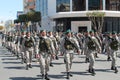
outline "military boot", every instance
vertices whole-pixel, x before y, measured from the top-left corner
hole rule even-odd
[[[56,60],[59,60],[58,56],[56,56]]]
[[[33,65],[29,64],[29,68],[32,68],[32,66]]]
[[[118,70],[116,66],[115,69],[115,73],[118,73]]]
[[[50,77],[49,79],[48,74],[45,74],[45,78],[46,80],[50,80]]]
[[[50,66],[53,67],[53,65],[54,64],[50,63]]]
[[[111,70],[115,70],[115,69],[112,65]]]
[[[95,53],[94,57],[95,55],[95,58],[99,58],[98,55],[98,53]]]
[[[92,69],[92,74],[96,74],[94,69]]]
[[[45,79],[45,75],[43,73],[42,75],[42,79]]]
[[[71,73],[67,72],[67,76],[66,79],[69,79],[70,78],[70,74]]]
[[[74,77],[73,76],[70,72],[69,75],[70,77]]]
[[[109,57],[108,56],[107,61],[111,61],[111,58]]]
[[[30,69],[29,68],[29,65],[26,65],[26,70]]]
[[[86,58],[85,61],[87,64],[89,62],[89,58]]]

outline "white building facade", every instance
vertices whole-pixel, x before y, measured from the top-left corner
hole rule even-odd
[[[103,29],[104,32],[109,31],[115,31],[120,32],[120,0],[36,0],[36,10],[40,11],[42,15],[41,26],[42,29],[50,30],[55,31],[53,30],[60,31],[64,31],[68,29],[70,29],[74,32],[88,31],[91,30],[91,22],[86,15],[88,12],[96,10],[100,12],[105,12],[105,18]]]

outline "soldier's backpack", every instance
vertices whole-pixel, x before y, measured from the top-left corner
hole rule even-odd
[[[40,51],[45,52],[51,51],[50,50],[51,43],[49,39],[45,39],[41,37],[40,38],[39,47]]]
[[[115,39],[111,39],[112,41],[110,44],[110,48],[113,50],[118,50],[119,44],[119,42]]]
[[[95,43],[91,37],[88,37],[89,40],[87,44],[89,50],[96,50],[96,46]]]
[[[75,49],[73,48],[78,49],[76,45],[75,47],[74,41],[71,40],[66,37],[65,36],[65,41],[64,46],[66,50],[72,50]]]
[[[29,40],[26,36],[25,38],[25,44],[24,42],[25,47],[31,48],[34,44],[32,37],[31,36]]]

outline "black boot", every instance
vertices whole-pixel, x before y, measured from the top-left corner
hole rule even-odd
[[[107,61],[111,61],[111,58],[109,57],[108,56]]]
[[[26,65],[26,70],[28,70],[29,66],[30,65]]]
[[[64,63],[66,63],[66,60],[64,58]]]
[[[116,66],[115,69],[115,73],[118,73],[118,70]]]
[[[115,69],[112,65],[111,70],[115,70]]]
[[[69,79],[70,77],[69,71],[68,73],[67,71],[67,75],[66,79]]]
[[[89,71],[87,72],[92,73],[92,70],[90,69],[87,70]]]
[[[99,58],[97,53],[95,53],[95,58]]]
[[[45,74],[45,78],[46,80],[50,80],[50,77],[49,79],[48,74]]]
[[[29,64],[29,68],[32,68],[31,64]]]
[[[92,74],[96,74],[94,69],[92,69]]]
[[[45,75],[43,73],[42,75],[42,79],[45,79]]]
[[[50,66],[53,67],[53,65],[54,64],[50,63]]]
[[[58,56],[56,56],[56,60],[59,60]]]
[[[89,58],[86,58],[85,62],[88,63],[89,62]]]
[[[70,72],[69,75],[70,77],[74,77],[73,76]]]

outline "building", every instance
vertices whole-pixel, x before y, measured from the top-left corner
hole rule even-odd
[[[24,13],[30,12],[28,11],[32,10],[35,10],[35,1],[37,0],[23,0],[23,5],[24,11],[23,9]]]
[[[39,6],[35,6],[39,8],[38,10],[41,11],[42,15],[42,19],[41,24],[42,28],[49,30],[66,31],[64,30],[70,29],[74,32],[78,32],[88,30],[88,31],[91,30],[91,22],[86,15],[86,13],[94,10],[98,10],[100,12],[105,12],[104,24],[103,28],[103,32],[110,31],[115,31],[120,32],[120,0],[36,0],[38,5]]]

